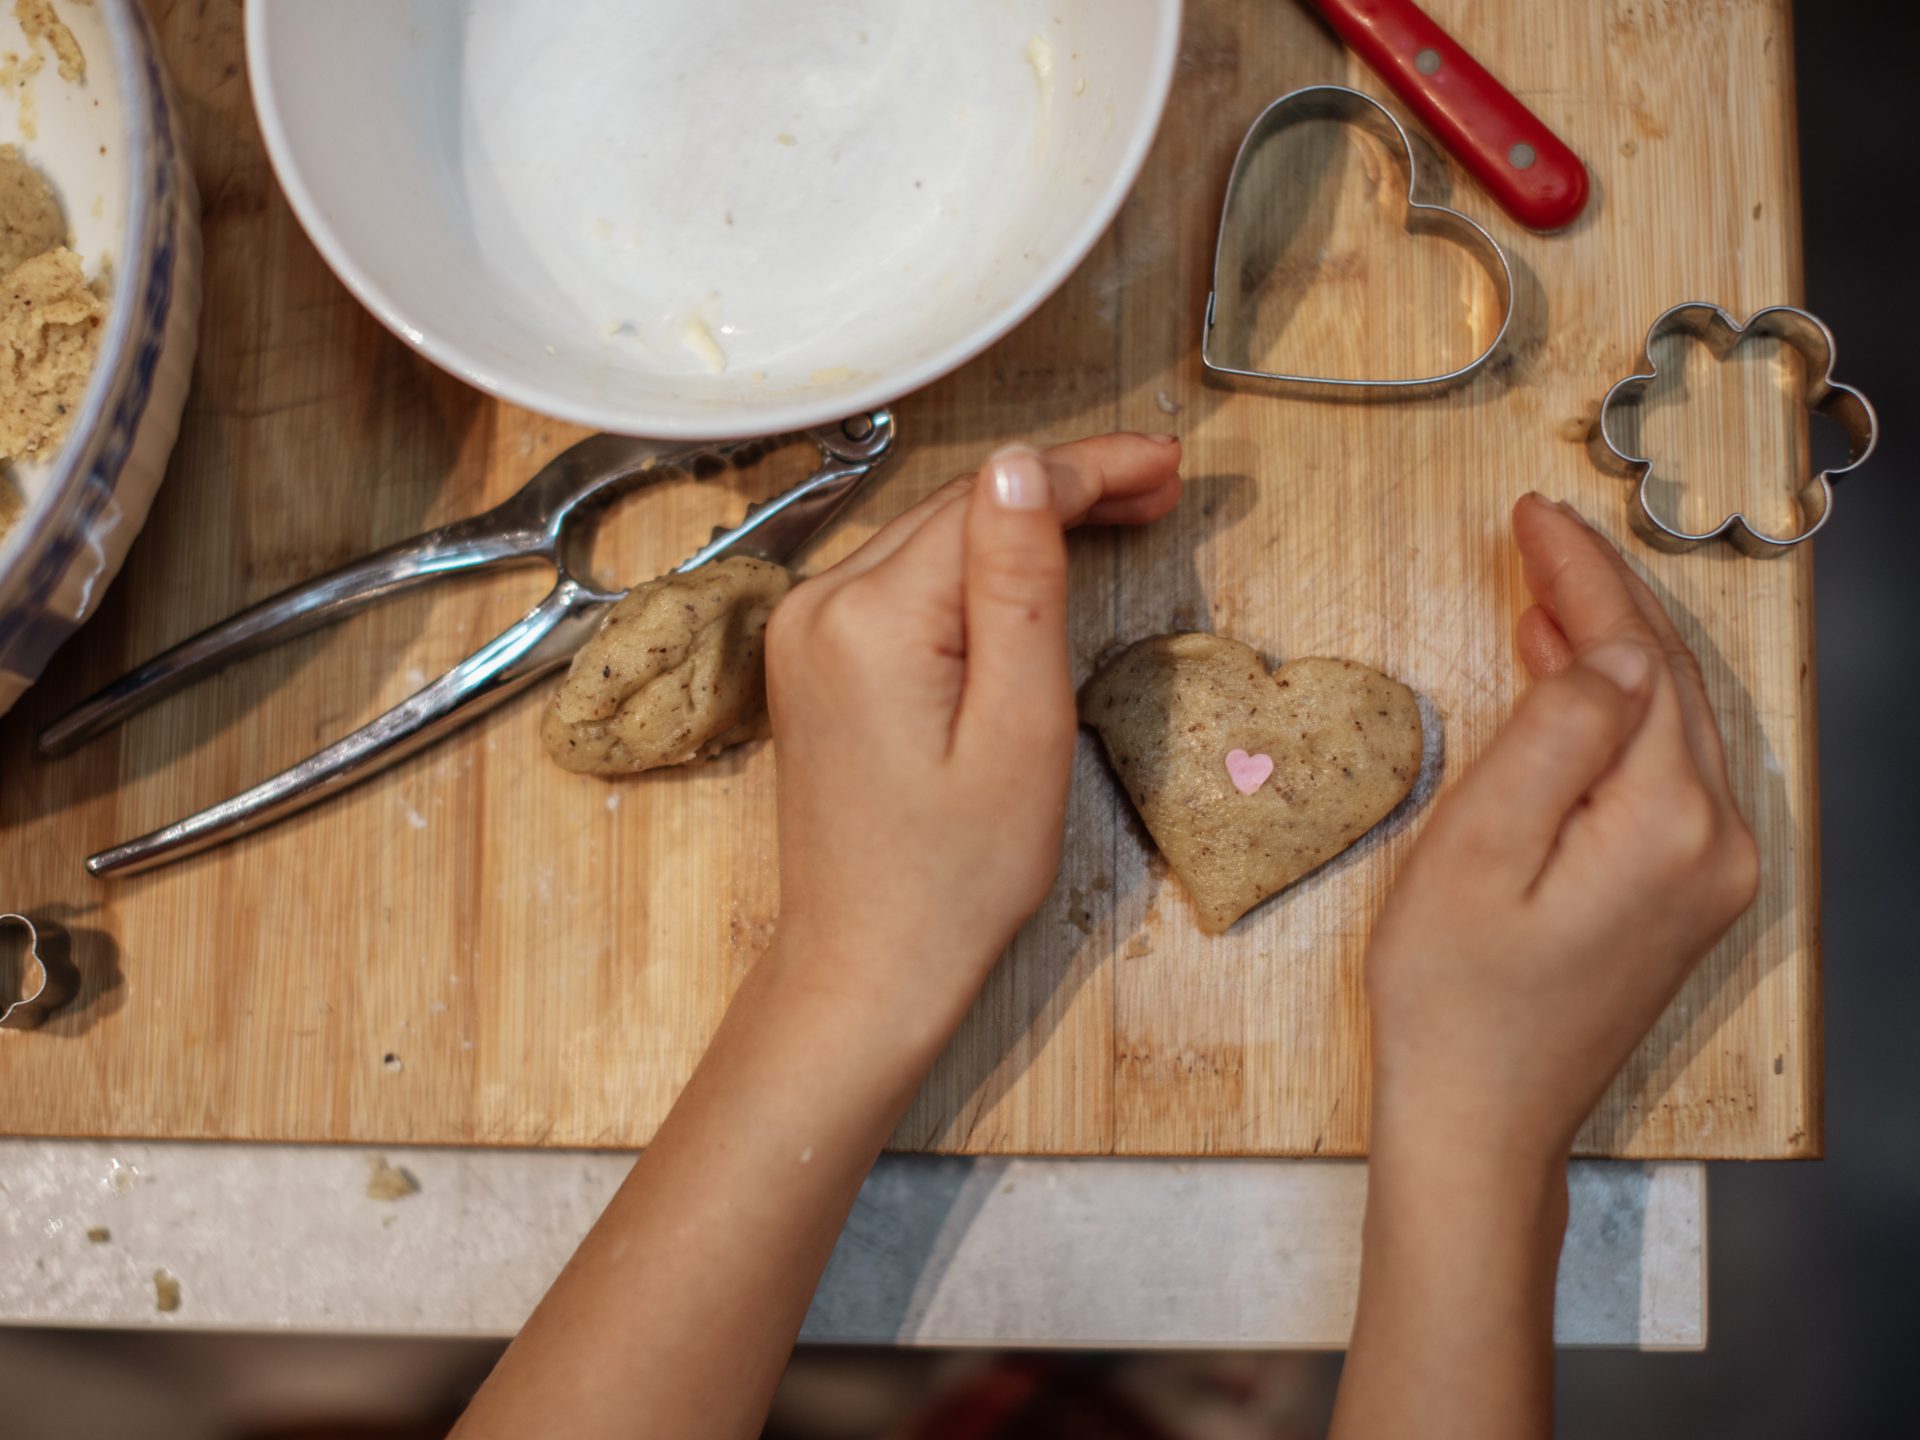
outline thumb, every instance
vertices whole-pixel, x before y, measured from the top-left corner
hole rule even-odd
[[[1646,711],[1655,680],[1655,658],[1645,646],[1628,641],[1608,641],[1581,653],[1567,669],[1534,684],[1504,728],[1462,783],[1454,798],[1455,824],[1474,833],[1473,850],[1509,861],[1530,880],[1539,873],[1567,818],[1625,751]]]
[[[966,674],[955,726],[956,744],[996,744],[1015,736],[1024,751],[1063,735],[1069,749],[1075,721],[1066,639],[1067,561],[1061,521],[1055,508],[1048,468],[1038,453],[1026,446],[1009,446],[989,458],[968,498],[964,529],[964,609],[966,640]]]

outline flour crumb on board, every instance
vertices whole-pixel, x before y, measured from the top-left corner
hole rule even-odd
[[[605,808],[610,812],[615,812],[620,808],[621,800],[621,796],[617,793],[612,793],[607,796],[605,800]]]
[[[1067,917],[1070,924],[1083,935],[1090,934],[1093,929],[1093,915],[1086,903],[1086,894],[1079,886],[1070,887]]]
[[[1164,414],[1173,415],[1180,413],[1185,407],[1171,395],[1167,389],[1160,389],[1156,392],[1155,399],[1156,405]]]
[[[162,1313],[171,1313],[179,1310],[182,1299],[182,1288],[180,1280],[163,1267],[152,1272],[152,1281],[155,1291],[155,1309]]]
[[[1601,409],[1598,401],[1589,401],[1581,414],[1564,420],[1559,427],[1560,438],[1569,443],[1583,444],[1591,437]]]
[[[389,1073],[400,1073],[405,1069],[404,1061],[396,1053],[388,1052],[383,1057],[383,1067]]]
[[[395,1202],[421,1192],[420,1182],[406,1169],[392,1165],[385,1155],[369,1155],[367,1159],[369,1173],[365,1188],[366,1199],[384,1202]]]
[[[403,802],[403,809],[408,825],[415,829],[426,829],[429,823],[427,817],[411,805]]]

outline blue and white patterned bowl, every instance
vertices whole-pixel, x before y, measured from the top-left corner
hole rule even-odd
[[[59,191],[88,273],[110,260],[112,274],[106,330],[94,373],[65,441],[49,461],[16,472],[29,501],[17,525],[0,540],[0,715],[37,678],[56,649],[95,611],[147,514],[175,440],[193,365],[200,295],[198,203],[178,112],[151,27],[138,0],[98,0],[57,7],[87,54],[86,76],[78,85],[63,82],[50,58],[29,81],[31,100],[0,105],[0,142],[16,143]],[[0,19],[0,49],[30,53],[10,12]]]

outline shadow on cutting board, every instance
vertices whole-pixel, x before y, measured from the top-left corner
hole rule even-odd
[[[1641,1128],[1658,1109],[1690,1064],[1713,1045],[1720,1029],[1740,1013],[1748,997],[1789,954],[1787,946],[1767,943],[1769,935],[1789,917],[1791,887],[1764,878],[1774,865],[1791,863],[1791,856],[1768,855],[1762,847],[1763,878],[1755,903],[1692,973],[1676,1001],[1622,1073],[1639,1078],[1625,1104],[1605,1100],[1578,1140],[1576,1154],[1614,1153],[1634,1142]],[[1770,746],[1751,695],[1711,639],[1708,627],[1691,614],[1657,578],[1635,565],[1661,604],[1687,634],[1717,708],[1717,719],[1725,740],[1734,792],[1751,824],[1759,814],[1790,814],[1791,809],[1779,760]],[[1688,563],[1740,567],[1792,561],[1753,560],[1720,543],[1689,553]],[[1695,1123],[1705,1148],[1712,1150],[1711,1118]],[[1793,830],[1812,833],[1814,817],[1791,816]],[[1787,1144],[1818,1146],[1819,1136],[1783,1136]],[[1786,1072],[1784,1055],[1763,1083]]]

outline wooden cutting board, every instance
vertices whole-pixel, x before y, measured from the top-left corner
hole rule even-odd
[[[1076,539],[1073,647],[1082,673],[1113,643],[1176,627],[1217,628],[1280,658],[1333,653],[1381,666],[1418,690],[1441,742],[1417,800],[1363,843],[1217,940],[1201,935],[1088,738],[1080,751],[1060,884],[1002,965],[895,1137],[901,1147],[961,1151],[1355,1155],[1366,1148],[1367,1048],[1361,965],[1367,928],[1431,801],[1487,744],[1520,691],[1509,630],[1525,598],[1505,528],[1508,506],[1528,487],[1571,499],[1625,545],[1699,651],[1767,866],[1763,899],[1697,972],[1583,1132],[1584,1150],[1628,1156],[1810,1156],[1821,1146],[1810,556],[1764,563],[1724,550],[1656,556],[1626,534],[1626,486],[1594,469],[1582,440],[1593,402],[1631,365],[1650,318],[1678,299],[1711,298],[1740,313],[1801,294],[1788,8],[1436,0],[1431,9],[1586,157],[1597,192],[1588,216],[1560,237],[1526,235],[1456,176],[1451,195],[1511,249],[1519,307],[1501,363],[1457,394],[1417,403],[1339,407],[1205,387],[1196,354],[1219,200],[1234,147],[1262,104],[1296,85],[1340,79],[1381,92],[1301,7],[1264,0],[1194,0],[1170,113],[1137,192],[1086,267],[1028,325],[967,369],[897,407],[906,454],[823,549],[824,562],[996,444],[1128,427],[1181,433],[1191,491],[1177,515],[1147,532]],[[104,610],[0,729],[0,904],[65,918],[88,976],[81,1000],[38,1033],[0,1033],[0,1130],[4,1133],[611,1146],[645,1143],[776,921],[771,752],[762,746],[695,769],[613,784],[561,774],[540,752],[535,700],[512,705],[410,763],[273,830],[144,878],[100,884],[81,873],[83,855],[227,795],[345,732],[507,624],[545,587],[538,573],[446,586],[237,666],[64,761],[35,759],[29,738],[59,711],[136,660],[288,582],[501,498],[578,432],[490,401],[437,372],[364,315],[308,247],[265,164],[243,76],[239,0],[154,6],[185,103],[205,210],[208,291],[199,372],[170,478]],[[1398,232],[1392,169],[1370,144],[1301,131],[1259,210],[1256,347],[1270,356],[1358,367],[1462,352],[1492,321],[1483,280],[1460,253]],[[1703,366],[1675,351],[1684,378],[1647,417],[1686,479],[1683,503],[1712,510],[1730,494],[1778,508],[1805,456],[1805,421],[1758,362]],[[796,451],[753,472],[672,486],[611,520],[602,561],[628,579],[654,573],[805,462]]]

